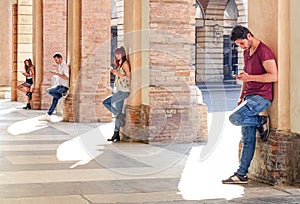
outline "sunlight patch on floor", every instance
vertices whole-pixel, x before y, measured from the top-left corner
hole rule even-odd
[[[31,118],[24,120],[16,122],[10,125],[7,130],[11,135],[19,135],[34,132],[34,131],[42,129],[48,127],[47,123],[39,120],[40,117],[33,117],[35,118]]]
[[[240,137],[240,127],[236,127],[230,124],[226,115],[224,122],[224,127],[219,136],[218,142],[207,158],[203,159],[199,159],[204,146],[193,147],[190,153],[183,171],[178,187],[180,193],[184,199],[189,200],[218,199],[230,199],[242,197],[244,193],[244,187],[240,185],[224,185],[221,181],[231,176],[238,166],[238,152]]]
[[[74,168],[79,165],[83,165],[88,163],[94,159],[102,153],[103,153],[104,145],[112,143],[107,141],[107,137],[108,139],[111,135],[113,131],[113,127],[114,127],[112,123],[106,123],[108,124],[103,124],[96,128],[92,129],[92,130],[80,135],[73,139],[65,142],[60,145],[57,150],[57,157],[59,161],[78,161],[69,168]]]

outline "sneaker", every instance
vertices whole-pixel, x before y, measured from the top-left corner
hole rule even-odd
[[[45,114],[41,119],[40,117],[39,121],[45,121],[50,122],[51,120],[51,116],[47,114]]]
[[[63,93],[62,92],[62,97],[66,99],[68,95],[68,91],[67,91]]]
[[[263,124],[258,127],[257,128],[258,131],[262,140],[265,141],[269,140],[268,139],[268,137],[270,133],[269,124],[269,116],[262,116],[264,121]]]
[[[228,179],[224,180],[222,180],[222,183],[225,184],[247,184],[248,182],[248,177],[246,176],[240,176],[239,174],[235,173],[233,174],[235,175],[230,176]]]

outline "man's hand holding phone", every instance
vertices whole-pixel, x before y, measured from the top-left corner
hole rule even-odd
[[[50,73],[55,74],[57,73],[57,71],[51,70],[49,70]]]
[[[243,72],[238,75],[233,74],[232,77],[242,81],[245,82],[247,82],[249,79],[249,75],[245,72]]]

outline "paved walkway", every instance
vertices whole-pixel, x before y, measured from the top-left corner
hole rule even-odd
[[[300,189],[295,187],[275,187],[251,181],[246,185],[221,185],[221,180],[231,175],[237,166],[237,150],[240,137],[239,128],[232,126],[227,122],[228,112],[217,112],[209,113],[209,141],[206,145],[201,143],[191,144],[149,145],[137,143],[109,143],[105,141],[112,135],[112,124],[90,123],[91,124],[59,122],[60,117],[54,117],[52,122],[42,122],[38,120],[46,111],[22,110],[23,103],[0,100],[0,204],[78,204],[115,203],[129,204],[140,203],[154,204],[199,203],[217,204],[226,203],[300,203]]]

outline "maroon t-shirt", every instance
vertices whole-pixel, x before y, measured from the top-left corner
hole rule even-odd
[[[250,75],[260,75],[266,73],[266,71],[263,66],[263,62],[269,60],[275,59],[274,55],[270,49],[262,42],[260,42],[255,52],[250,56],[249,50],[245,50],[244,53],[244,71]],[[272,100],[273,98],[273,83],[264,83],[260,82],[248,81],[246,87],[244,94],[246,96],[256,94],[254,95],[259,95],[267,99]]]

